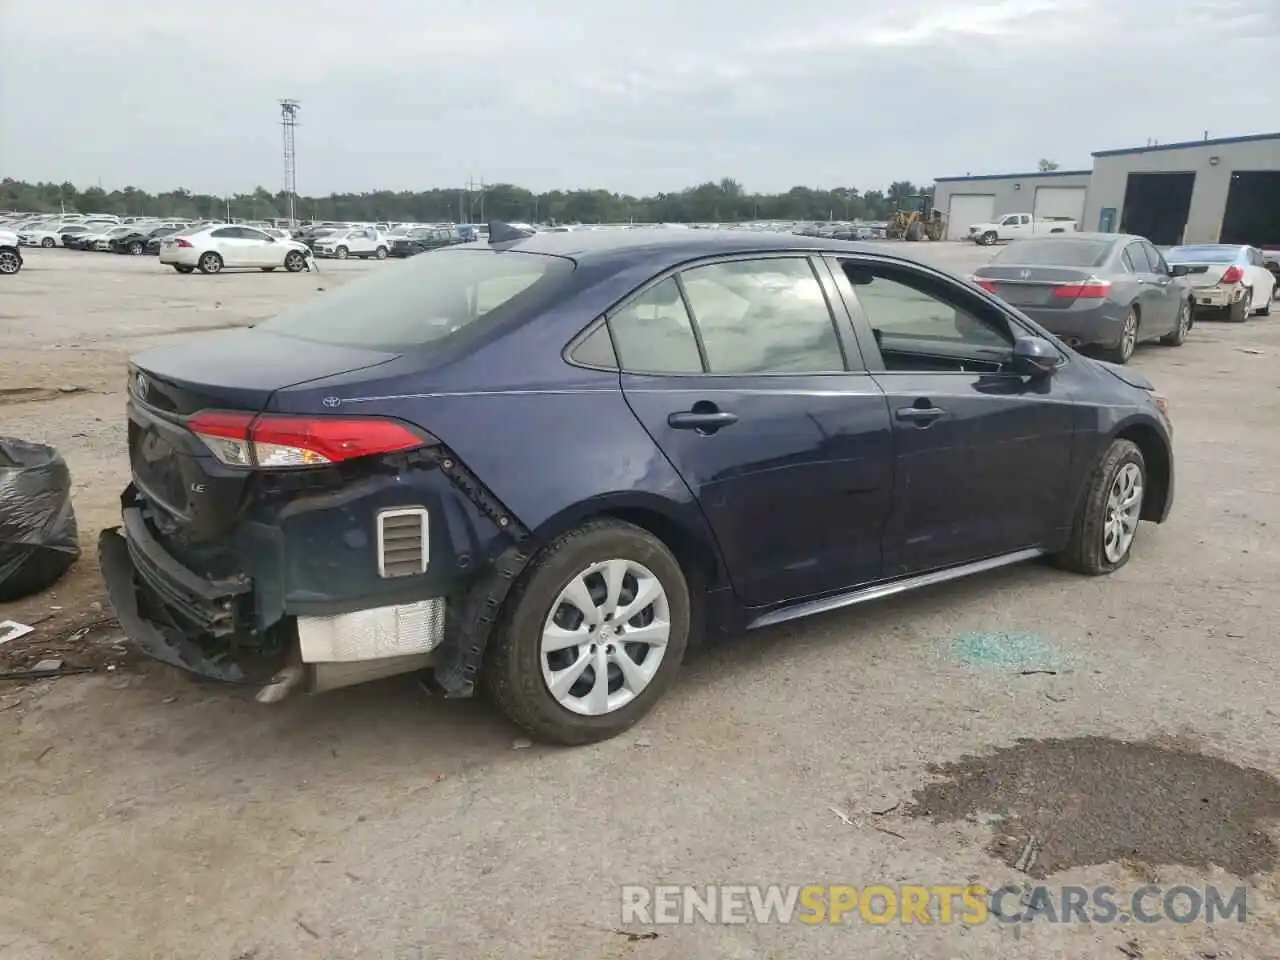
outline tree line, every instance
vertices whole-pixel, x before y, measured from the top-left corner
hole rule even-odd
[[[565,223],[670,222],[727,222],[759,220],[884,220],[901,206],[910,206],[912,197],[932,190],[907,181],[896,181],[883,191],[840,187],[829,189],[796,186],[781,194],[751,193],[731,177],[674,192],[641,197],[599,189],[559,190],[537,193],[513,184],[497,183],[469,189],[434,188],[422,191],[380,191],[297,197],[295,212],[299,220],[450,222],[481,222],[488,220]],[[95,186],[82,189],[71,183],[30,183],[9,178],[0,180],[0,211],[101,213],[191,219],[270,219],[288,217],[287,196],[264,189],[224,197],[180,188],[156,194],[134,187],[108,190]]]

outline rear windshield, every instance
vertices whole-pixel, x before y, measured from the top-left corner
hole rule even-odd
[[[1007,264],[1079,267],[1100,267],[1107,261],[1114,240],[1075,240],[1046,238],[1015,241],[997,254],[992,261]]]
[[[1231,247],[1225,248],[1216,246],[1184,246],[1174,247],[1164,251],[1166,261],[1172,263],[1232,263],[1240,256],[1240,249]]]
[[[572,259],[511,251],[445,249],[425,253],[366,278],[309,300],[257,326],[261,330],[315,342],[393,350],[400,350],[437,343],[482,319],[498,321],[561,283],[576,268]]]

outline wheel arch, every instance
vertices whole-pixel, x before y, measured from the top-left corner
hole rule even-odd
[[[1158,429],[1149,423],[1135,421],[1124,425],[1114,434],[1113,440],[1127,440],[1139,447],[1146,465],[1148,490],[1144,498],[1140,516],[1142,520],[1160,523],[1167,517],[1171,492],[1172,458],[1170,447]]]
[[[724,563],[711,532],[696,505],[676,502],[655,494],[639,491],[619,491],[582,501],[557,513],[533,531],[533,540],[540,546],[573,529],[592,520],[609,518],[619,520],[646,530],[664,543],[677,559],[697,593],[725,584],[726,580]]]

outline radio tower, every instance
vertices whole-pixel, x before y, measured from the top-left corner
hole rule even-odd
[[[296,199],[297,195],[296,172],[296,141],[295,134],[300,103],[292,99],[280,99],[278,102],[281,109],[281,122],[283,137],[283,155],[284,191],[287,202],[287,213],[291,228],[296,225]]]

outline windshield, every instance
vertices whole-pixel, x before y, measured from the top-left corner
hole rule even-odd
[[[437,250],[409,259],[405,264],[311,299],[257,326],[263,331],[328,344],[399,350],[441,341],[483,318],[494,321],[508,315],[566,279],[576,267],[571,259],[512,251]]]
[[[1027,265],[1036,265],[1096,268],[1102,266],[1107,260],[1114,242],[1110,240],[1085,240],[1051,239],[1046,238],[1017,241],[1004,248],[993,258],[992,263]]]
[[[1240,255],[1240,248],[1213,246],[1184,246],[1174,247],[1164,251],[1165,260],[1170,263],[1234,263]]]

